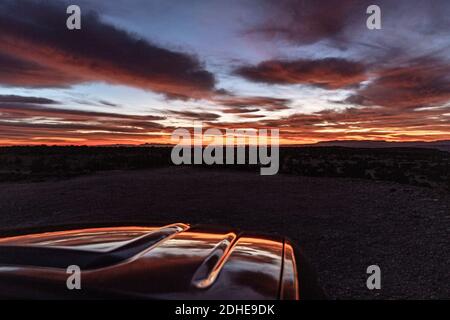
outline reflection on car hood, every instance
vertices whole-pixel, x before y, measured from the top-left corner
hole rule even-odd
[[[248,234],[233,230],[215,229],[178,223],[164,226],[127,226],[70,230],[39,233],[0,238],[0,291],[4,294],[13,296],[37,298],[60,298],[73,293],[66,288],[67,273],[66,268],[71,265],[78,265],[81,269],[82,289],[78,294],[88,297],[127,297],[169,299],[298,299],[297,268],[293,250],[290,243],[281,238]]]

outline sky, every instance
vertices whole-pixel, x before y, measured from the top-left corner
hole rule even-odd
[[[233,129],[279,129],[281,144],[299,144],[333,140],[433,141],[450,140],[450,1],[446,0],[239,0],[190,0],[64,1],[2,0],[0,4],[0,145],[29,145],[52,144],[87,145],[169,143],[171,134],[176,128],[192,128],[195,121],[202,121],[204,128]],[[66,7],[76,3],[81,9],[81,30],[68,30]],[[368,30],[366,8],[374,3],[381,8],[381,30]]]

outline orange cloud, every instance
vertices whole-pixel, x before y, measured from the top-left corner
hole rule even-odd
[[[276,60],[265,61],[255,66],[243,66],[237,69],[235,73],[251,81],[260,82],[271,84],[283,84],[287,85],[298,84],[305,84],[330,89],[336,89],[354,86],[367,79],[366,69],[363,64],[339,58],[325,58],[317,60],[300,59],[288,61]]]
[[[102,21],[96,14],[91,12],[83,15],[83,29],[73,32],[61,26],[61,12],[65,12],[64,3],[37,3],[30,1],[6,1],[0,5],[0,59],[12,61],[8,69],[0,71],[0,82],[7,85],[36,86],[65,86],[75,83],[97,81],[134,86],[158,92],[170,97],[183,98],[198,98],[208,96],[215,90],[215,79],[194,56],[161,48]]]

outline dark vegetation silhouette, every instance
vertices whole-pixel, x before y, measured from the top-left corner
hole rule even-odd
[[[400,183],[428,187],[444,188],[450,190],[450,153],[433,149],[417,148],[378,148],[316,147],[282,147],[280,151],[280,164],[279,173],[318,177],[340,177],[392,181]],[[80,175],[111,170],[129,170],[148,169],[173,165],[170,158],[171,148],[162,146],[140,147],[117,147],[39,146],[27,147],[0,147],[0,181],[41,181],[47,179],[69,178]],[[202,165],[200,167],[242,170],[259,172],[260,165],[238,165]]]

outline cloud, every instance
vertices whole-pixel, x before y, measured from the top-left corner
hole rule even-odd
[[[82,82],[82,78],[48,67],[39,64],[35,62],[22,59],[8,55],[7,53],[1,52],[4,49],[0,49],[0,84],[6,86],[11,86],[33,88],[44,88],[48,87],[59,88],[68,87],[71,85]]]
[[[412,108],[436,106],[444,104],[450,100],[450,65],[445,61],[441,61],[434,58],[427,57],[413,60],[399,66],[375,70],[373,73],[374,80],[366,86],[359,89],[344,102],[348,103],[366,106],[380,106],[394,108]]]
[[[42,104],[57,104],[58,102],[52,99],[45,98],[39,97],[28,96],[8,95],[0,95],[0,103],[21,103]]]
[[[0,102],[0,132],[4,133],[0,138],[0,145],[11,144],[93,144],[131,143],[136,144],[154,141],[162,141],[174,129],[156,122],[165,119],[165,117],[154,115],[135,115],[85,111],[55,108],[30,102],[32,97],[23,97],[22,102],[18,102],[20,98],[13,98],[14,102]],[[3,100],[12,100],[8,98]]]
[[[223,110],[222,111],[222,112],[232,114],[246,114],[260,111],[260,109],[256,108],[237,107],[233,107],[231,108],[227,108]]]
[[[240,113],[255,112],[261,109],[268,111],[275,111],[289,109],[288,103],[292,102],[288,99],[271,97],[253,96],[235,96],[230,94],[215,98],[214,100],[217,104],[229,107],[223,112],[230,113]]]
[[[245,121],[233,122],[217,121],[219,115],[206,112],[172,111],[174,116],[205,121],[204,127],[231,128],[279,129],[282,143],[316,142],[322,140],[375,139],[412,141],[420,139],[427,140],[450,139],[450,107],[413,109],[409,108],[375,107],[363,106],[361,107],[352,107],[342,110],[329,109],[309,114],[298,113],[276,119],[272,118],[260,119],[268,116],[249,113],[238,114]],[[0,144],[9,143],[76,143],[87,144],[159,142],[166,141],[174,128],[162,125],[159,121],[166,118],[156,115],[131,115],[63,109],[29,103],[19,103],[0,103],[0,131],[5,133],[0,139]]]
[[[178,117],[185,119],[190,119],[202,121],[211,121],[220,118],[220,115],[215,113],[206,112],[202,112],[182,111],[168,111],[172,114]]]
[[[323,0],[319,3],[315,0],[282,0],[276,1],[262,0],[262,5],[268,13],[263,19],[261,23],[249,28],[246,33],[259,35],[271,39],[280,39],[297,44],[306,45],[324,41],[337,45],[342,48],[347,48],[350,43],[365,43],[370,31],[366,27],[367,16],[366,11],[369,5],[377,4],[382,9],[382,22],[383,28],[392,31],[397,31],[399,24],[406,30],[424,35],[435,34],[439,32],[447,32],[450,26],[448,15],[450,11],[450,6],[448,0],[436,0],[432,1],[422,0],[380,0],[376,1],[368,0]],[[395,46],[400,40],[396,39],[390,44]]]
[[[443,110],[431,109],[418,110],[406,109],[384,109],[369,107],[356,108],[352,107],[343,110],[339,110],[329,109],[310,114],[305,114],[299,113],[286,117],[278,119],[261,122],[258,125],[273,127],[281,127],[299,130],[311,130],[320,132],[326,129],[341,129],[349,131],[356,130],[364,130],[369,129],[375,131],[385,131],[395,134],[395,130],[416,131],[427,127],[438,126],[443,129],[450,124],[450,117],[442,116]],[[450,106],[446,109],[450,111]]]
[[[448,116],[450,97],[450,66],[445,58],[439,58],[432,54],[416,58],[408,58],[396,65],[382,64],[367,65],[343,59],[329,58],[319,60],[267,61],[252,67],[241,67],[236,72],[249,80],[271,84],[306,84],[332,90],[346,88],[354,92],[341,103],[359,108],[347,108],[345,112],[325,110],[314,114],[300,114],[277,120],[262,120],[257,125],[291,127],[294,131],[298,128],[314,129],[309,133],[314,133],[323,138],[323,134],[327,129],[335,135],[337,131],[351,135],[357,131],[360,134],[352,136],[356,139],[361,137],[370,138],[376,135],[395,135],[400,132],[404,133],[403,138],[409,134],[427,133],[441,135],[449,131]],[[322,126],[320,132],[315,126]]]
[[[119,105],[115,103],[110,102],[105,100],[99,100],[98,102],[103,105],[106,106],[114,107],[118,107]]]
[[[12,103],[0,102],[0,113],[2,113],[2,118],[9,114],[18,115],[24,118],[27,117],[44,117],[59,118],[72,121],[90,121],[100,119],[134,120],[149,121],[164,120],[166,117],[151,115],[127,115],[116,113],[99,112],[91,111],[75,110],[56,108],[33,104],[23,103]],[[23,97],[27,99],[31,97]]]
[[[314,43],[323,39],[335,38],[340,36],[352,22],[359,17],[355,13],[359,11],[363,13],[359,15],[362,22],[365,17],[365,9],[361,11],[362,5],[361,1],[349,0],[322,0],[319,5],[317,1],[309,0],[292,0],[266,1],[266,11],[271,13],[266,18],[263,23],[255,27],[251,28],[246,32],[250,33],[259,34],[265,37],[274,38],[279,38],[298,43],[307,44]]]
[[[356,62],[341,58],[326,58],[317,60],[301,59],[287,61],[281,60],[271,60],[262,62],[255,66],[243,66],[236,69],[235,73],[250,81],[259,82],[270,84],[281,84],[285,85],[302,84],[310,85],[328,89],[337,89],[355,86],[366,79],[366,67],[363,63]]]
[[[243,113],[245,114],[239,114],[240,119],[241,118],[248,119],[256,119],[265,117],[265,115],[251,114],[247,114]]]
[[[210,123],[210,125],[224,129],[229,128],[279,129],[282,143],[315,142],[325,140],[366,140],[379,139],[397,141],[432,140],[450,139],[450,106],[439,108],[424,109],[379,108],[371,107],[352,107],[341,110],[328,109],[309,114],[303,113],[297,113],[276,119],[262,119],[254,121],[237,122]]]
[[[105,22],[94,12],[83,12],[82,29],[74,31],[68,30],[65,26],[66,21],[65,6],[62,2],[35,2],[27,0],[5,0],[0,5],[0,55],[1,70],[5,67],[7,71],[0,71],[0,81],[5,84],[31,87],[40,86],[67,86],[75,83],[100,81],[115,84],[122,84],[146,89],[172,97],[198,98],[207,96],[214,90],[215,84],[214,76],[204,68],[197,58],[191,55],[162,48],[156,45]],[[4,59],[14,61],[8,64]],[[11,56],[17,57],[12,60]]]

